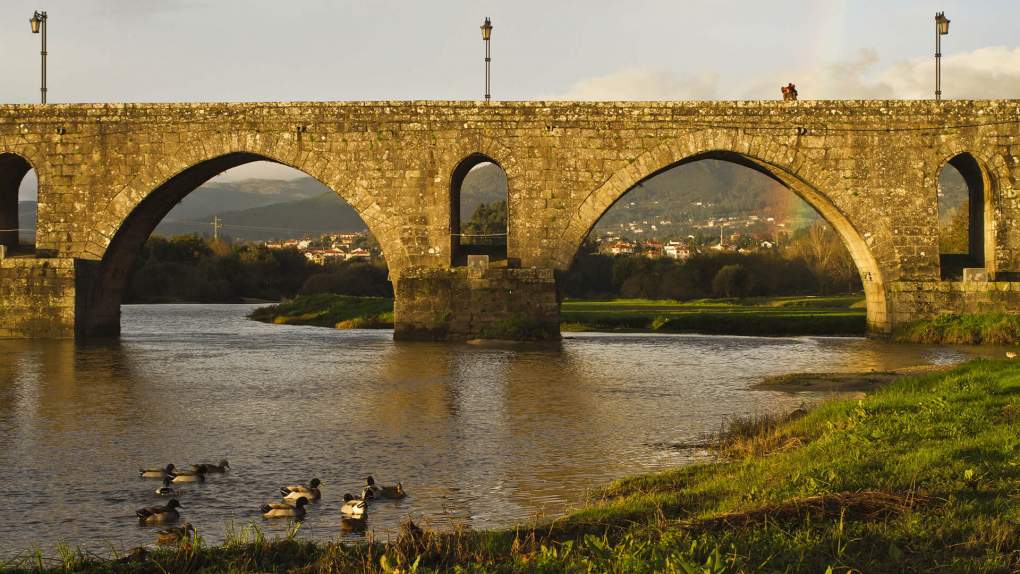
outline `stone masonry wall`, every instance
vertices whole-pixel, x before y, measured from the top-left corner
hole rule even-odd
[[[930,318],[946,312],[961,313],[1020,312],[1020,282],[1002,281],[930,281],[928,282],[899,282],[893,284],[889,295],[893,302],[895,325],[926,318]]]
[[[8,258],[0,260],[0,338],[22,338],[31,337],[64,338],[73,337],[75,326],[75,268],[73,260],[65,258],[55,259]]]
[[[552,339],[559,337],[559,306],[553,272],[548,269],[493,269],[461,268],[449,270],[418,268],[407,272],[395,283],[395,338],[405,340],[443,340],[460,341],[478,338],[512,339],[519,338]]]

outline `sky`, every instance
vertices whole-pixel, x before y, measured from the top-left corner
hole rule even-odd
[[[36,8],[48,10],[49,102],[334,101],[338,100],[479,99],[483,96],[483,45],[479,28],[485,16],[492,18],[492,92],[495,100],[583,100],[776,99],[781,85],[794,81],[802,99],[855,98],[931,98],[933,89],[934,13],[943,10],[951,21],[950,35],[943,37],[943,98],[1020,98],[1019,0],[630,0],[292,0],[2,0],[0,8],[0,103],[35,103],[39,96],[39,36],[31,34],[29,19]],[[292,176],[276,167],[254,166],[232,170],[227,178]]]

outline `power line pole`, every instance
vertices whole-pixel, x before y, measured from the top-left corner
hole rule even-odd
[[[218,216],[214,216],[212,224],[213,228],[213,237],[214,241],[218,241],[218,232],[222,225]]]

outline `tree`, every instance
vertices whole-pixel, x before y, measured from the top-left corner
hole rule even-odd
[[[479,204],[469,221],[462,228],[462,235],[478,235],[487,237],[472,237],[463,243],[480,244],[505,244],[505,234],[507,230],[507,204],[505,200],[496,202]]]
[[[723,297],[727,298],[736,297],[744,297],[750,294],[754,283],[753,278],[744,266],[740,264],[731,264],[723,267],[717,272],[712,282],[713,294],[717,297]]]
[[[949,210],[946,217],[939,219],[939,247],[940,253],[955,254],[964,254],[969,252],[969,201],[964,201],[959,207]]]

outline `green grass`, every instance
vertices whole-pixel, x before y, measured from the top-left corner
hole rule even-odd
[[[639,300],[581,301],[565,300],[561,307],[562,330],[567,331],[631,331],[692,332],[717,334],[768,335],[860,335],[866,332],[866,315],[859,294],[822,297],[789,297],[734,299],[707,299],[683,302]]]
[[[369,297],[359,297],[331,294],[315,294],[303,295],[279,304],[258,308],[248,315],[251,319],[268,323],[298,325],[309,325],[336,328],[393,328],[393,299]]]
[[[273,541],[234,537],[221,549],[192,545],[151,554],[143,560],[101,561],[71,552],[50,567],[50,572],[412,572],[828,572],[1017,572],[1020,568],[1020,363],[981,360],[941,373],[900,379],[862,399],[826,402],[811,412],[737,422],[716,442],[720,461],[618,481],[593,494],[587,503],[565,518],[498,531],[424,532],[408,525],[395,542],[356,545],[308,544],[295,538]],[[30,571],[36,563],[30,558],[10,566],[13,571]]]
[[[897,329],[894,338],[899,341],[933,344],[976,344],[1015,345],[1020,344],[1020,316],[1001,313],[987,313],[985,314],[943,314],[930,319],[913,322]]]

